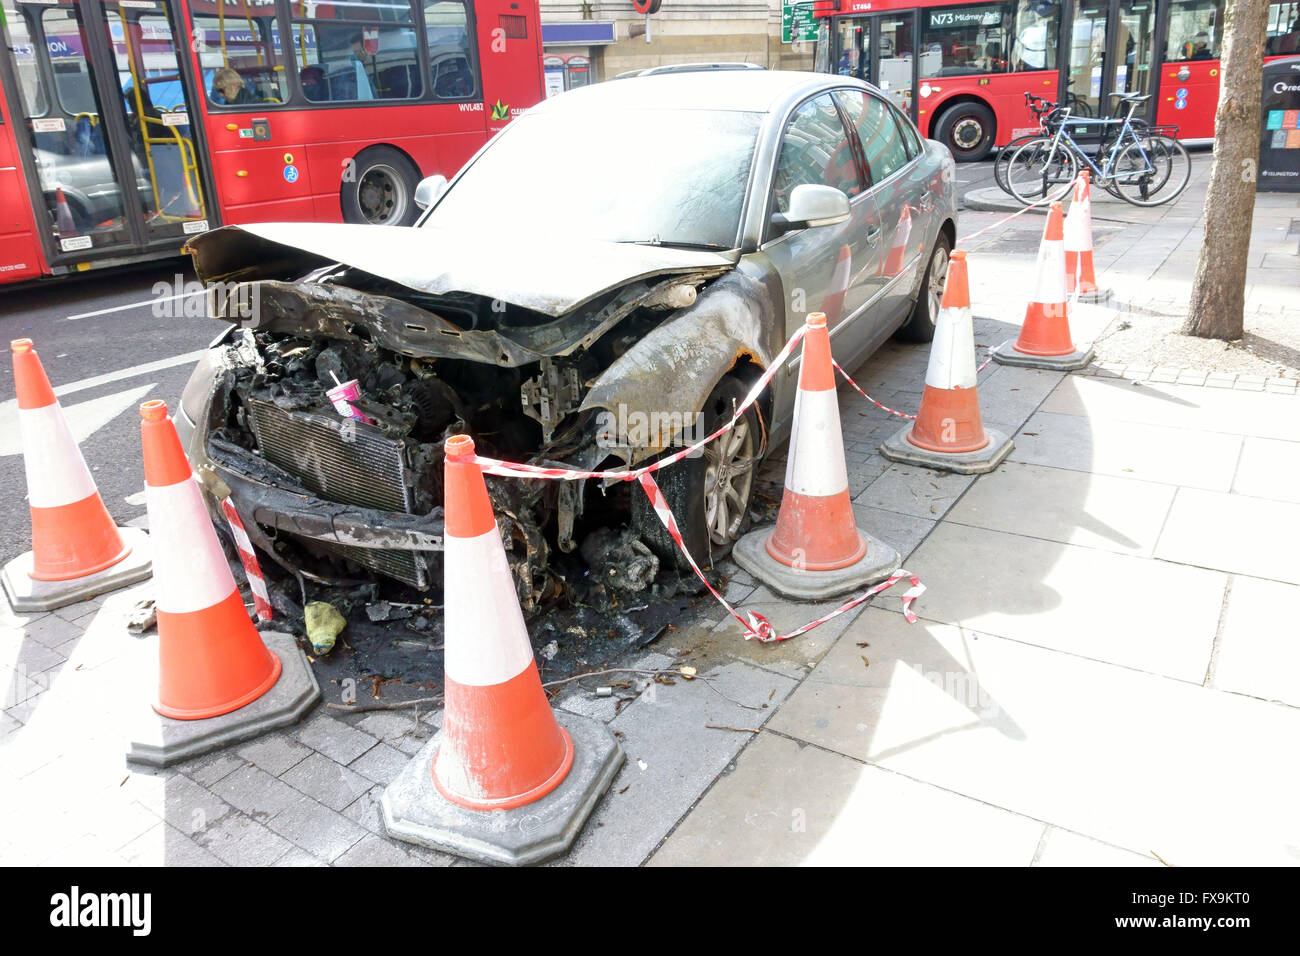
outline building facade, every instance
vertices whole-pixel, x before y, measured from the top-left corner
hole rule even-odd
[[[744,61],[771,69],[812,70],[814,44],[810,42],[782,43],[782,0],[664,0],[660,11],[647,18],[635,10],[631,0],[540,0],[544,56],[548,95],[588,83],[606,80],[628,71],[686,62]]]

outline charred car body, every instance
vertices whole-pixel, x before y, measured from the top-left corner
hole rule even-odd
[[[846,368],[861,361],[891,334],[929,340],[956,227],[952,159],[865,83],[826,75],[741,71],[637,78],[573,91],[528,111],[482,150],[452,181],[426,180],[420,192],[430,207],[414,228],[289,223],[226,227],[191,240],[189,248],[214,315],[232,323],[193,373],[175,420],[197,471],[213,498],[231,495],[257,548],[296,577],[336,584],[381,579],[422,592],[441,584],[443,440],[455,433],[473,434],[480,455],[593,470],[645,462],[723,422],[810,310],[831,312],[833,349]],[[659,479],[696,557],[718,556],[746,529],[757,461],[788,433],[797,373],[796,356],[754,408],[702,455],[665,469]],[[548,569],[554,549],[573,551],[584,529],[611,509],[629,513],[636,532],[665,558],[673,547],[639,491],[626,484],[488,479],[525,610],[557,591]],[[354,418],[342,418],[326,393],[351,379],[359,385]]]

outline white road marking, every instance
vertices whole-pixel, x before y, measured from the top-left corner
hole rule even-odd
[[[64,417],[74,440],[79,444],[128,409],[139,403],[156,387],[156,382],[114,393],[64,408]],[[16,398],[0,404],[0,458],[23,453]]]
[[[176,300],[197,293],[185,292],[162,298],[153,298],[134,303],[78,314],[67,316],[66,320],[73,321],[117,312],[126,311],[144,306],[150,306],[156,302],[164,302]]]
[[[144,375],[188,363],[196,363],[208,350],[203,349],[126,368],[55,387],[54,392],[56,396],[61,396],[122,380]]]

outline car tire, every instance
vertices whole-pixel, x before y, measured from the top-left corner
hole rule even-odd
[[[995,116],[989,108],[978,102],[963,102],[947,109],[938,119],[936,127],[936,138],[948,148],[957,162],[976,162],[987,158],[994,146],[996,130]]]
[[[951,244],[946,234],[941,230],[937,237],[923,276],[915,304],[909,318],[898,330],[896,337],[904,342],[927,343],[933,340],[951,251]]]
[[[730,553],[736,541],[751,527],[750,511],[764,438],[756,406],[749,407],[734,428],[707,445],[698,456],[684,460],[653,475],[675,518],[686,547],[703,570]],[[643,491],[639,488],[633,490],[631,517],[634,530],[664,563],[688,571],[689,565],[653,509]],[[737,377],[726,376],[717,384],[702,410],[702,423],[695,435],[708,435],[731,417],[733,410],[745,399],[749,388]]]
[[[413,224],[420,212],[414,201],[415,190],[420,178],[419,170],[403,153],[390,147],[376,146],[364,151],[356,157],[342,184],[340,196],[344,221],[350,223],[404,226]]]

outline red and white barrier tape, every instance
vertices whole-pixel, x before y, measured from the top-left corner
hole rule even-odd
[[[899,418],[912,421],[916,420],[917,415],[904,413],[893,409],[877,401],[867,394],[843,369],[833,357],[832,362],[835,369],[842,378],[867,401],[876,407]],[[993,360],[992,354],[975,370],[977,375],[985,369]]]
[[[1046,197],[1032,203],[1000,220],[967,235],[958,238],[956,244],[960,246],[984,233],[999,227],[1022,215],[1032,209],[1045,204],[1049,204],[1057,200]],[[1077,175],[1074,181],[1072,180],[1064,195],[1069,194],[1079,179]]]
[[[766,617],[754,611],[738,612],[708,580],[686,547],[672,512],[651,474],[640,475],[639,482],[660,520],[696,574],[710,592],[745,629],[744,636],[745,640],[755,639],[764,643],[782,641],[798,636],[856,607],[874,595],[888,589],[901,579],[907,578],[912,586],[902,597],[902,611],[909,623],[915,623],[917,617],[911,609],[912,603],[926,591],[918,577],[901,568],[896,570],[884,581],[872,586],[858,596],[824,615],[784,635],[778,635]]]
[[[735,409],[731,418],[707,437],[660,460],[637,469],[615,469],[598,472],[552,466],[538,466],[495,459],[475,455],[475,461],[485,473],[500,477],[555,480],[601,479],[639,482],[661,522],[698,577],[710,592],[744,628],[744,637],[762,642],[782,641],[798,636],[850,610],[906,577],[912,586],[902,597],[904,617],[912,624],[917,620],[911,606],[925,589],[916,576],[900,568],[889,577],[841,606],[785,635],[777,635],[769,621],[757,612],[747,611],[742,615],[708,580],[687,548],[674,517],[653,477],[653,473],[682,460],[731,429],[747,409],[758,399],[777,371],[789,358],[806,333],[806,326],[801,326],[776,356],[744,399]]]
[[[221,500],[221,508],[234,538],[254,599],[254,606],[257,617],[264,621],[272,621],[273,613],[264,579],[251,542],[244,526],[231,498],[227,497]]]

